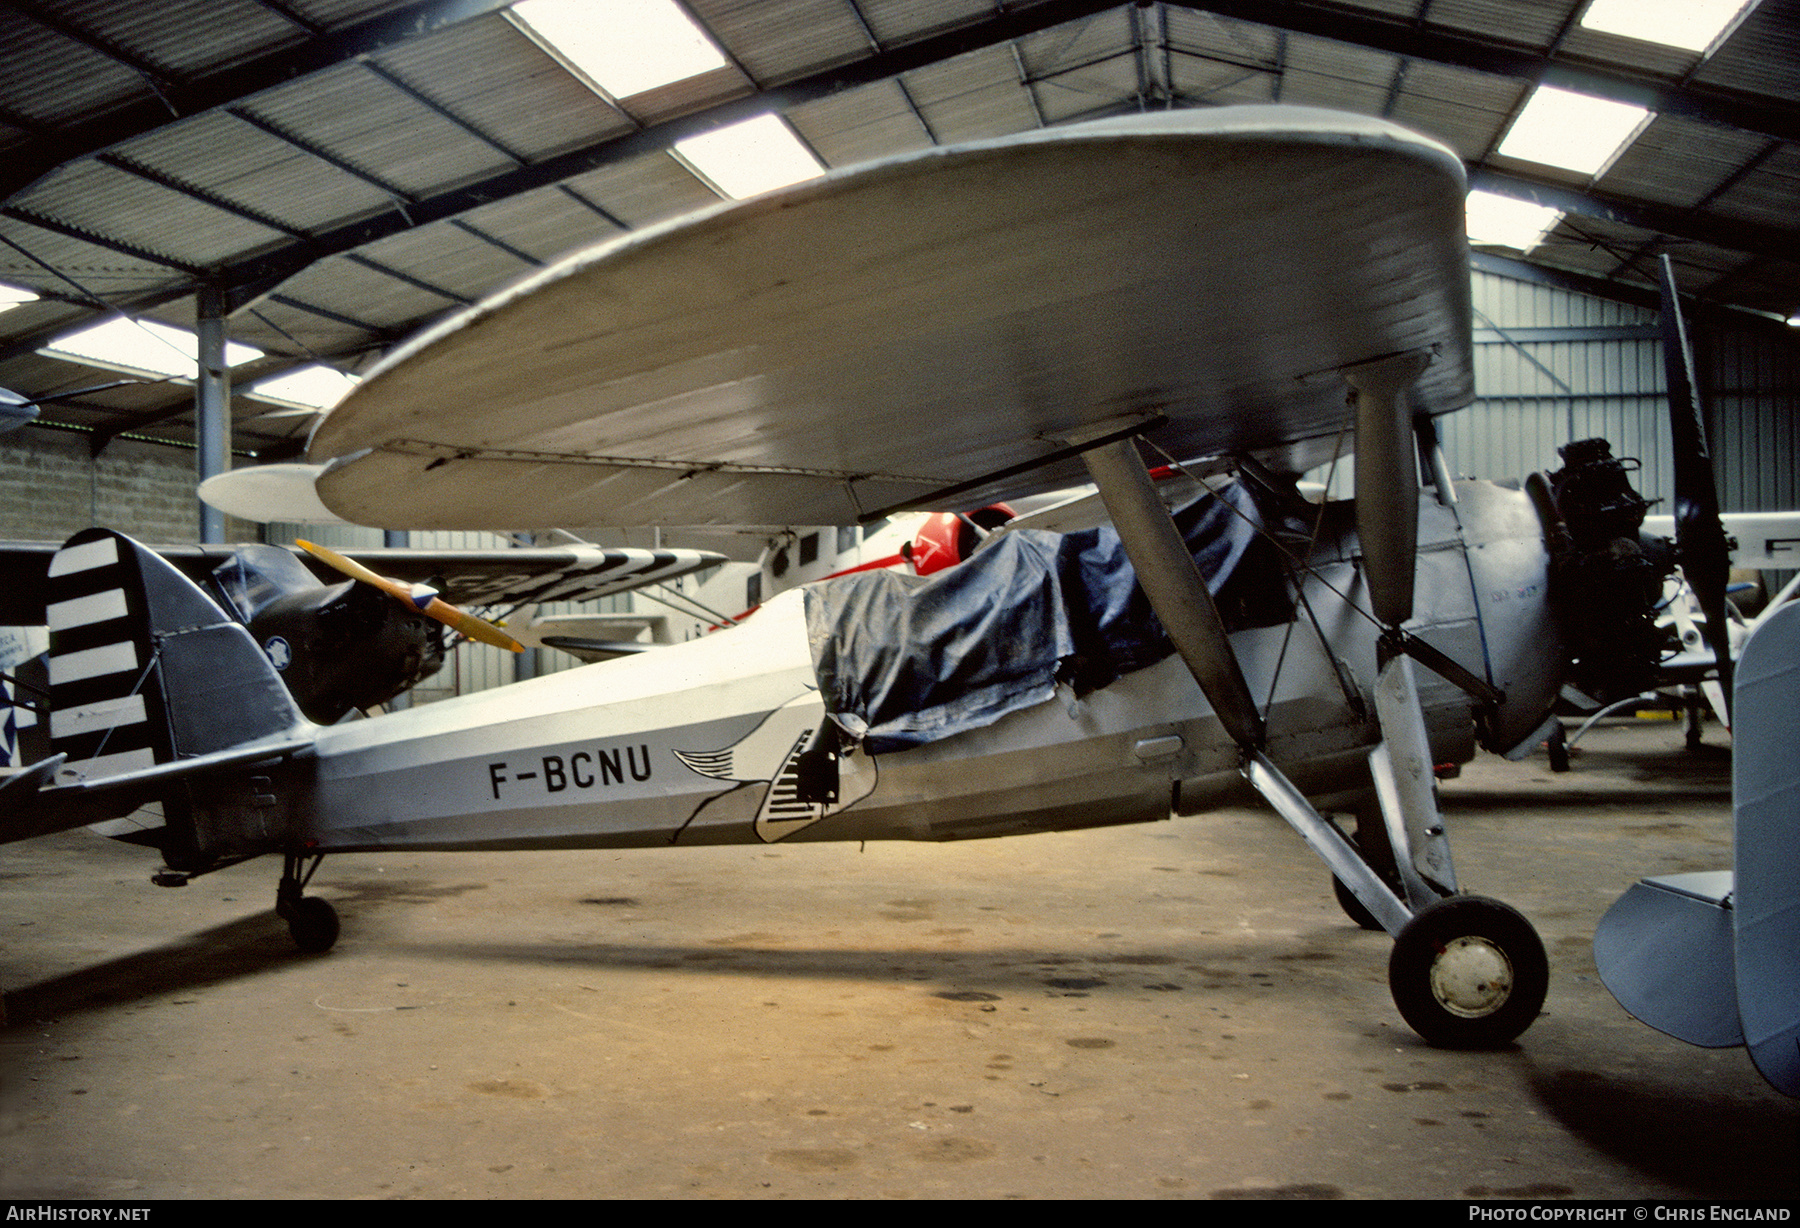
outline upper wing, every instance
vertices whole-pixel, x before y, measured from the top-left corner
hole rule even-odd
[[[1292,107],[1163,112],[933,150],[845,170],[769,195],[663,224],[574,256],[424,334],[383,363],[314,433],[310,459],[337,462],[317,486],[326,505],[353,522],[421,527],[844,522],[961,483],[963,505],[1086,480],[1078,459],[1041,464],[1076,439],[1166,418],[1149,436],[1179,456],[1255,451],[1294,471],[1331,449],[1346,419],[1341,368],[1411,350],[1434,355],[1413,393],[1415,410],[1438,414],[1467,404],[1472,394],[1463,167],[1451,150],[1381,120]]]

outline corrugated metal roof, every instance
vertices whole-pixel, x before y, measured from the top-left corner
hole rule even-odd
[[[1654,254],[1672,251],[1684,286],[1706,300],[1781,315],[1800,308],[1800,0],[1763,0],[1710,58],[1579,28],[1580,0],[1228,0],[1137,4],[1074,0],[687,0],[732,61],[726,68],[613,104],[590,89],[514,25],[497,0],[38,0],[0,10],[0,281],[38,290],[48,301],[0,315],[0,384],[34,396],[93,382],[92,372],[33,355],[49,334],[113,307],[191,322],[198,286],[216,284],[230,295],[233,332],[271,351],[266,369],[324,358],[352,368],[408,332],[571,247],[715,203],[716,196],[667,151],[679,137],[766,109],[780,111],[829,166],[1120,111],[1270,101],[1333,106],[1390,117],[1446,140],[1490,187],[1549,198],[1570,212],[1545,245],[1518,264],[1591,291],[1643,303]],[[1660,115],[1596,181],[1496,157],[1493,149],[1535,82],[1546,77],[1596,93],[1655,99]],[[278,452],[299,437],[292,419],[271,425],[242,404],[240,445]],[[135,393],[168,409],[159,430],[181,438],[185,388],[154,384]],[[105,424],[111,395],[84,399],[83,422]],[[142,404],[116,419],[142,426]]]
[[[804,104],[787,113],[789,120],[829,167],[847,166],[883,156],[926,148],[933,143],[932,135],[922,118],[912,110],[902,83],[896,79],[840,93],[820,101]]]
[[[688,7],[753,82],[763,85],[776,84],[827,65],[842,63],[872,51],[870,35],[853,7],[836,0],[696,0]]]

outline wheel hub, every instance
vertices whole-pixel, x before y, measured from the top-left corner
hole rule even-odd
[[[1492,942],[1478,936],[1463,936],[1451,940],[1444,946],[1432,965],[1430,976],[1431,989],[1437,1001],[1446,1011],[1464,1018],[1478,1018],[1492,1013],[1505,1003],[1512,991],[1513,969],[1504,952]]]

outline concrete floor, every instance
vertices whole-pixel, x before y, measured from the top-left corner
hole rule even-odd
[[[1722,865],[1729,855],[1725,754],[1685,754],[1675,725],[1602,728],[1582,742],[1571,775],[1485,758],[1444,789],[1464,888],[1510,901],[1534,919],[1551,952],[1547,1011],[1513,1049],[1493,1054],[1433,1051],[1394,1012],[1384,980],[1388,941],[1343,919],[1319,865],[1271,814],[1243,810],[1132,828],[945,846],[848,845],[612,853],[367,855],[328,860],[313,887],[343,913],[343,940],[326,956],[297,956],[270,910],[278,866],[264,858],[168,891],[149,884],[150,856],[79,832],[0,848],[0,974],[12,1023],[0,1037],[0,1197],[164,1197],[1793,1198],[1800,1194],[1800,1105],[1769,1090],[1740,1050],[1702,1051],[1672,1041],[1626,1017],[1597,981],[1588,944],[1597,918],[1635,876]]]

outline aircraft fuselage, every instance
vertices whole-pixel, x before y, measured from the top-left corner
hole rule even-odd
[[[296,795],[291,829],[316,850],[617,847],[794,840],[956,839],[1159,819],[1249,798],[1238,772],[1240,753],[1178,659],[1171,657],[1079,699],[1065,693],[979,729],[897,753],[873,756],[852,747],[830,758],[799,590],[774,598],[747,624],[707,638],[407,711],[320,730],[307,787]],[[1538,516],[1524,493],[1481,482],[1459,483],[1454,507],[1427,500],[1421,510],[1417,611],[1409,629],[1506,693],[1506,700],[1487,716],[1487,743],[1503,749],[1525,739],[1544,718],[1559,682],[1561,654],[1547,602],[1547,557]],[[1353,530],[1328,514],[1293,622],[1238,631],[1231,638],[1252,692],[1265,706],[1269,756],[1323,804],[1337,805],[1368,787],[1366,752],[1380,737],[1367,703],[1377,666],[1375,624],[1352,607],[1366,605]],[[1422,672],[1420,689],[1435,762],[1462,763],[1474,750],[1473,700],[1443,680]]]

